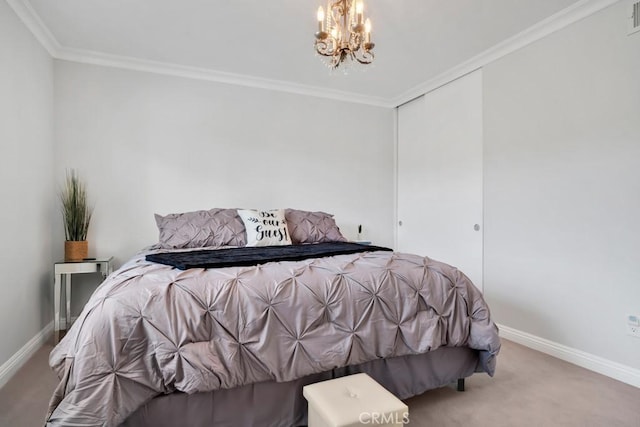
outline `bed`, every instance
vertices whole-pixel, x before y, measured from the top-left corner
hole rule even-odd
[[[347,243],[329,213],[289,210],[273,213],[249,212],[247,221],[241,210],[219,209],[157,217],[161,243],[140,252],[107,278],[93,294],[74,325],[50,355],[50,364],[61,380],[51,400],[47,426],[170,426],[174,425],[285,426],[306,424],[306,405],[301,392],[305,384],[364,371],[403,400],[478,372],[494,373],[500,340],[484,299],[466,276],[455,268],[426,257]],[[246,253],[263,246],[268,258],[239,265],[214,265],[224,252],[245,260]],[[339,252],[293,258],[269,258],[275,252],[290,253],[306,250],[317,251],[324,243]],[[178,264],[164,263],[163,257],[178,259]]]

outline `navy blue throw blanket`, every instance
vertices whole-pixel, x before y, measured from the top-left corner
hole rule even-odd
[[[377,251],[393,251],[389,248],[345,242],[332,242],[328,243],[307,244],[280,246],[250,247],[229,248],[213,250],[197,250],[185,252],[171,252],[150,254],[145,257],[147,261],[173,266],[181,270],[192,268],[218,268],[236,266],[250,266],[279,261],[297,261],[312,258],[318,258],[338,255]]]

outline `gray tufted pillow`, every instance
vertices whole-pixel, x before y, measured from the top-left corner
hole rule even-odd
[[[347,240],[341,233],[332,215],[324,212],[313,212],[291,209],[285,209],[285,216],[292,244],[328,242],[343,242]]]
[[[162,248],[194,248],[218,246],[244,246],[246,242],[246,236],[244,224],[238,215],[236,209],[219,209],[215,209],[165,215],[167,216],[154,215],[159,231],[159,243]]]

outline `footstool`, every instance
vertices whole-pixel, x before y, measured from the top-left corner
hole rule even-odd
[[[308,427],[344,427],[365,426],[402,427],[404,422],[408,422],[408,407],[401,401],[366,374],[361,373],[308,385],[303,388],[303,395],[308,402]]]

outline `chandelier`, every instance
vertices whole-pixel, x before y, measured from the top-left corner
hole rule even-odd
[[[370,64],[374,58],[372,50],[375,44],[371,42],[371,22],[369,18],[364,21],[364,6],[362,0],[328,0],[326,15],[321,5],[317,10],[318,30],[315,34],[315,49],[318,54],[328,58],[328,65],[331,69],[335,69],[347,60],[356,61],[362,64]]]

